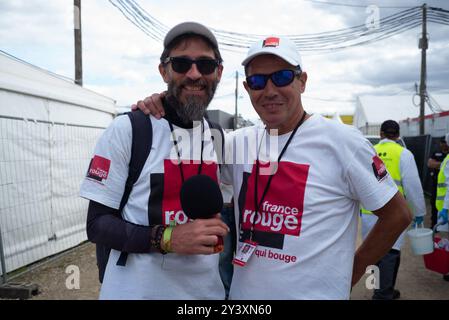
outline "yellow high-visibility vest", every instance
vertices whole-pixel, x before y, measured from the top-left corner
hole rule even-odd
[[[384,163],[388,172],[396,184],[398,188],[402,195],[404,195],[400,167],[400,160],[404,147],[395,142],[386,142],[384,143],[380,143],[374,146],[378,156],[379,156]],[[364,214],[372,214],[372,212],[367,210],[362,207],[360,211]]]
[[[437,193],[436,198],[435,205],[438,211],[442,210],[443,208],[445,195],[446,195],[447,188],[446,183],[446,178],[444,174],[444,169],[449,158],[449,153],[442,162],[438,176],[437,185]]]

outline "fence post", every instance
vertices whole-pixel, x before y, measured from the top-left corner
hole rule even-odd
[[[3,244],[2,239],[2,235],[1,224],[0,226],[0,259],[2,271],[2,279],[1,284],[5,284],[7,281],[7,275],[5,259],[4,252]]]

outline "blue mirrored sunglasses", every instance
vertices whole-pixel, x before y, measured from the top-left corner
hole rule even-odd
[[[300,75],[302,71],[299,67],[297,70],[292,70],[288,69],[284,70],[280,70],[270,74],[265,75],[263,74],[257,74],[249,76],[246,79],[248,86],[251,90],[261,90],[265,88],[269,78],[276,87],[283,87],[288,85],[293,82],[295,76]]]

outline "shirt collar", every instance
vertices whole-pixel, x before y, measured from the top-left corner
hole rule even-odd
[[[383,143],[392,143],[390,142],[397,143],[395,142],[397,141],[393,140],[387,138],[383,138],[385,139],[382,139],[378,142],[382,144]]]

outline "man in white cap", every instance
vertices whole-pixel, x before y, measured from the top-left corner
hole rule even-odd
[[[85,179],[81,187],[81,196],[90,200],[87,222],[87,234],[90,241],[113,249],[109,255],[100,294],[101,299],[225,299],[225,293],[218,270],[219,256],[216,249],[219,239],[227,234],[228,228],[218,214],[212,218],[190,220],[182,210],[180,202],[180,192],[183,182],[194,174],[204,174],[217,182],[219,173],[216,150],[210,137],[209,122],[203,120],[205,111],[214,94],[222,73],[222,60],[215,37],[205,26],[191,21],[177,25],[169,31],[165,38],[159,71],[168,88],[168,93],[163,101],[167,116],[161,121],[142,115],[144,122],[150,121],[151,132],[143,131],[141,135],[152,135],[152,143],[134,148],[137,137],[133,137],[132,116],[121,116],[116,118],[99,139]],[[133,157],[136,149],[150,147],[152,152],[141,162],[141,171],[135,182],[130,184],[128,179],[135,168]],[[203,141],[200,150],[190,141],[194,136],[193,131],[199,129]],[[176,133],[183,129],[188,135],[179,139]],[[123,199],[127,186],[132,185],[127,197]]]
[[[405,201],[370,144],[358,131],[347,126],[328,120],[317,114],[309,115],[303,108],[301,96],[305,91],[307,78],[300,56],[293,42],[288,39],[279,37],[268,37],[255,43],[242,63],[245,68],[246,78],[244,85],[255,109],[264,123],[264,134],[259,137],[261,146],[277,138],[278,150],[276,155],[271,154],[264,156],[277,164],[275,173],[271,175],[260,175],[263,156],[261,150],[247,164],[234,166],[233,173],[235,197],[239,199],[238,208],[240,232],[239,247],[246,243],[253,243],[255,248],[251,258],[241,267],[236,267],[230,293],[230,299],[348,299],[352,285],[358,281],[369,266],[376,263],[389,249],[404,229],[409,225],[411,217]],[[376,225],[356,252],[355,245],[359,207],[360,203],[372,210],[379,218]],[[244,135],[258,128],[251,127],[240,131]]]
[[[253,105],[263,122],[263,126],[254,126],[237,130],[233,136],[226,139],[227,151],[238,150],[233,156],[238,157],[238,151],[256,146],[255,152],[247,151],[244,163],[237,158],[227,159],[222,176],[224,182],[233,184],[236,216],[239,240],[234,261],[235,267],[229,298],[237,299],[348,299],[351,287],[361,278],[368,266],[373,265],[387,252],[401,233],[411,223],[411,214],[404,199],[369,142],[356,130],[320,116],[307,114],[303,107],[301,97],[305,90],[307,79],[299,54],[294,44],[286,38],[268,37],[257,42],[251,47],[243,63],[246,75],[245,87]],[[356,250],[357,223],[360,203],[380,218],[361,246]],[[140,108],[149,110],[154,114],[160,111],[154,104],[139,103]],[[257,141],[248,144],[244,137],[256,137]],[[267,151],[266,145],[276,145],[276,149]]]

